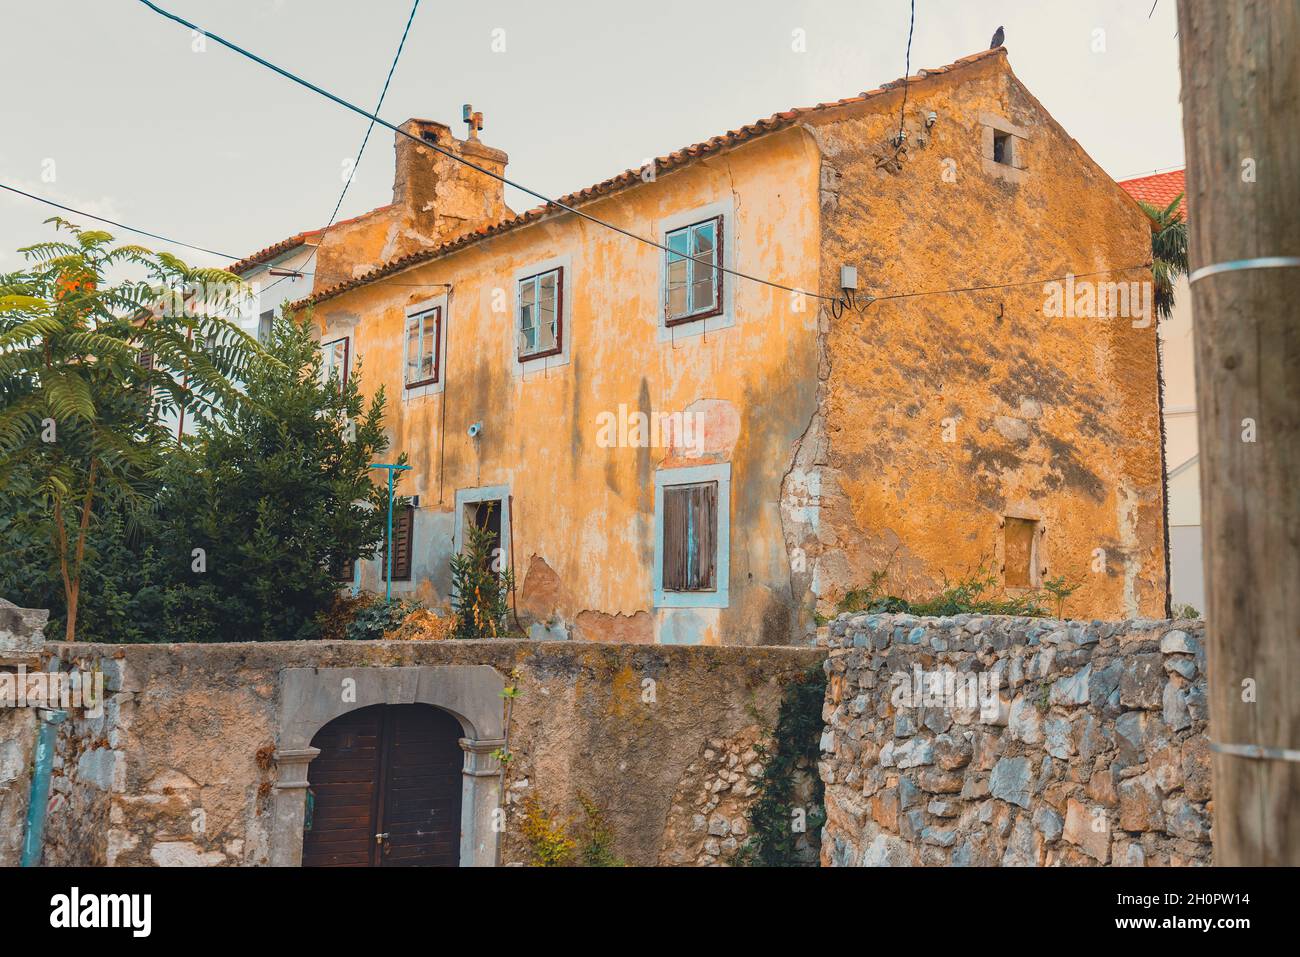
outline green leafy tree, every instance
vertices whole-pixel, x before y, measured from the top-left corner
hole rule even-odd
[[[268,350],[276,362],[250,366],[245,383],[250,402],[223,419],[202,423],[194,444],[174,456],[166,469],[157,511],[159,576],[164,580],[164,611],[169,633],[191,641],[308,639],[319,636],[321,618],[338,596],[340,571],[350,560],[374,557],[386,530],[387,489],[373,482],[370,464],[388,448],[383,422],[385,395],[380,387],[367,406],[359,391],[360,363],[345,382],[321,379],[321,352],[307,315],[276,320]]]
[[[6,538],[25,541],[36,568],[54,572],[62,585],[66,640],[75,640],[79,605],[101,499],[111,495],[126,515],[145,505],[158,479],[169,437],[159,418],[188,412],[201,418],[241,406],[236,383],[259,353],[257,345],[224,316],[242,287],[238,278],[221,270],[193,269],[174,256],[131,245],[114,245],[112,235],[53,219],[56,229],[69,236],[23,248],[27,267],[0,277],[0,477]],[[125,272],[136,278],[114,279]]]
[[[507,619],[509,611],[508,597],[514,583],[512,569],[503,566],[500,556],[493,551],[497,540],[489,530],[471,522],[466,527],[465,550],[450,559],[452,582],[452,606],[457,618],[454,637],[460,639],[502,638],[508,631]]]
[[[1159,320],[1168,319],[1172,313],[1175,302],[1175,284],[1178,278],[1188,273],[1188,246],[1187,225],[1179,208],[1185,193],[1179,193],[1167,207],[1159,208],[1145,202],[1139,204],[1153,222],[1152,244],[1153,254],[1152,268],[1154,284],[1154,300]]]

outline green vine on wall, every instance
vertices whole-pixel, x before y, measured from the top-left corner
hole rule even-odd
[[[799,848],[800,838],[806,838],[813,851],[819,846],[819,832],[825,820],[824,787],[817,772],[822,721],[822,711],[827,679],[821,665],[817,663],[784,690],[770,752],[763,746],[756,747],[765,762],[758,783],[759,794],[748,813],[750,837],[738,852],[734,863],[743,866],[808,866],[816,864],[816,857]],[[798,800],[796,789],[801,775],[811,782],[811,798],[805,801]]]

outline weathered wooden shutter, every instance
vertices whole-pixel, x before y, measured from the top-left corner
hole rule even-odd
[[[717,483],[664,488],[663,529],[663,589],[671,591],[708,591],[716,588],[717,544]]]
[[[712,590],[716,588],[717,516],[718,486],[716,482],[700,486],[695,489],[696,512],[694,524],[698,544],[695,583],[695,590]]]
[[[407,581],[411,580],[414,506],[407,506],[395,509],[393,517],[393,548],[392,581]],[[386,548],[381,555],[381,581],[387,574],[388,566]]]
[[[688,511],[689,487],[668,487],[664,489],[663,526],[663,589],[673,591],[686,591],[688,565],[687,544],[689,535],[688,522]]]

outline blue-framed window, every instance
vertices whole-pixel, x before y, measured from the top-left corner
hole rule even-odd
[[[665,244],[669,250],[666,254],[665,322],[669,325],[715,316],[722,312],[723,274],[719,267],[722,262],[723,217],[717,216],[707,220],[667,232]]]
[[[654,603],[656,607],[728,607],[730,464],[715,465],[661,470],[655,474],[655,534]]]
[[[519,345],[518,358],[519,362],[560,354],[563,348],[563,266],[518,280]]]

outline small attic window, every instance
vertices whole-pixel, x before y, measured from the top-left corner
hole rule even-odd
[[[1026,149],[1030,130],[1017,126],[1002,116],[981,111],[980,115],[981,137],[980,148],[984,173],[1014,184],[1020,182],[1026,173],[1028,155]]]
[[[1005,165],[1013,165],[1011,159],[1013,146],[1011,134],[994,130],[993,157],[994,162]]]

